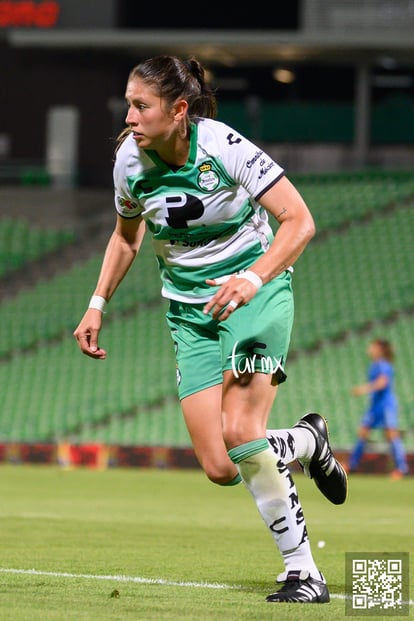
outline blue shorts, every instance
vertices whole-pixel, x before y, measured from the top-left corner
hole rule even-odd
[[[396,403],[388,403],[381,407],[371,408],[366,411],[362,419],[361,424],[364,427],[371,429],[398,429],[398,409]]]
[[[259,290],[250,302],[233,312],[227,320],[221,322],[203,313],[204,304],[191,304],[171,300],[167,320],[175,346],[177,383],[180,399],[217,384],[222,383],[224,370],[231,370],[236,378],[245,373],[258,372],[273,374],[276,383],[280,383],[286,379],[284,367],[286,360],[292,328],[294,307],[290,273],[286,271],[268,283]]]

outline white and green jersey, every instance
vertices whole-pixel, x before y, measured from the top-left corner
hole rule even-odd
[[[217,289],[206,285],[205,280],[247,269],[267,250],[273,238],[266,211],[256,202],[284,173],[283,169],[258,147],[223,123],[209,119],[199,119],[191,125],[190,149],[187,163],[175,171],[159,158],[155,151],[140,149],[130,133],[118,150],[114,170],[115,203],[117,211],[124,219],[142,216],[151,235],[160,270],[163,296],[177,301],[203,303],[210,299]]]

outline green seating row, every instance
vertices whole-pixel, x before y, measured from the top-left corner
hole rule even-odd
[[[74,231],[66,230],[42,229],[31,225],[27,222],[22,220],[13,220],[8,218],[0,219],[0,277],[12,271],[22,267],[29,262],[39,258],[44,255],[59,248],[64,245],[74,241],[75,237]]]
[[[174,351],[165,320],[167,302],[160,297],[161,284],[149,237],[145,237],[141,254],[107,308],[100,345],[109,351],[107,361],[95,361],[81,355],[71,335],[85,309],[100,269],[102,256],[74,264],[65,272],[46,282],[40,282],[31,289],[0,305],[0,390],[3,398],[0,413],[0,440],[47,441],[70,439],[83,441],[100,440],[110,443],[185,446],[190,444],[176,395]],[[414,216],[411,176],[402,174],[385,190],[381,175],[372,175],[369,187],[367,177],[328,177],[324,183],[333,185],[328,194],[319,189],[321,210],[315,217],[325,223],[329,234],[314,240],[295,266],[293,281],[296,304],[296,316],[287,368],[288,380],[280,389],[271,417],[271,424],[277,427],[293,424],[305,411],[316,410],[326,415],[335,447],[350,448],[365,403],[350,396],[350,386],[364,378],[366,368],[365,345],[372,334],[387,335],[395,342],[397,350],[397,385],[401,400],[401,424],[408,430],[413,427],[414,402],[411,385],[414,368],[410,348],[414,326],[414,318],[403,313],[414,308],[414,277],[412,272]],[[353,182],[356,205],[362,194],[372,197],[350,217],[346,201]],[[333,191],[338,195],[336,204],[321,200]],[[363,218],[372,209],[378,209],[372,218]]]
[[[63,337],[68,331],[72,331],[84,310],[99,272],[102,259],[101,254],[87,261],[74,264],[65,272],[47,281],[37,283],[30,291],[26,291],[0,306],[0,359],[20,350],[26,350],[48,341]],[[307,304],[298,303],[299,317],[295,325],[295,347],[310,346],[322,338],[330,338],[338,333],[360,322],[360,318],[342,312],[343,307],[336,292],[338,279],[332,284],[329,276],[342,268],[344,280],[349,278],[349,266],[341,267],[345,253],[357,256],[359,248],[349,250],[348,245],[356,242],[344,231],[327,241],[315,239],[312,252],[308,252],[298,261],[298,278],[294,278],[299,303],[306,296]],[[299,176],[297,182],[299,188],[303,187],[317,222],[318,231],[324,226],[331,227],[346,218],[355,220],[374,205],[383,205],[407,196],[414,191],[414,177],[404,172],[394,173],[374,173],[339,175]],[[150,239],[146,235],[140,254],[111,303],[111,313],[126,313],[138,304],[152,305],[159,303],[161,285]],[[312,306],[315,295],[308,295],[307,282],[314,293],[315,281],[325,310],[323,318],[315,324],[314,320],[301,319],[300,314],[308,305]],[[376,285],[373,277],[360,301],[352,300],[357,313],[361,305],[366,307],[366,314],[370,313],[374,303],[376,316],[388,310],[380,311],[384,302],[372,302],[371,289]],[[0,220],[0,237],[2,229],[8,244],[0,245],[0,254],[3,250],[9,258],[14,256],[7,249],[14,234],[19,239],[24,238],[16,233],[20,225]],[[389,224],[382,217],[384,212],[380,210],[375,220],[379,221],[379,234],[383,236]],[[400,298],[409,295],[410,288],[400,281]],[[43,248],[52,248],[47,232],[42,232]],[[27,242],[26,246],[35,248],[26,252],[36,254],[38,245]],[[358,271],[365,269],[365,260],[359,260]],[[365,200],[364,195],[375,197],[370,202]],[[400,269],[398,280],[404,280]],[[21,224],[26,231],[28,224]],[[7,265],[6,259],[1,265]],[[362,227],[361,231],[370,230]],[[403,300],[402,305],[409,303]]]
[[[102,335],[102,346],[108,349],[107,361],[95,361],[81,355],[73,339],[67,339],[62,343],[46,346],[33,353],[19,356],[9,362],[0,365],[0,388],[3,398],[0,414],[0,440],[55,441],[65,439],[76,441],[98,440],[110,443],[187,446],[190,442],[182,417],[176,392],[173,346],[161,311],[153,312],[110,324]],[[354,384],[365,381],[367,364],[366,347],[372,337],[390,338],[396,349],[396,389],[399,397],[401,426],[406,432],[407,449],[414,446],[414,399],[412,391],[414,364],[411,349],[414,321],[413,315],[403,315],[390,324],[377,324],[364,334],[351,333],[343,343],[327,343],[318,350],[288,357],[286,368],[289,379],[280,387],[271,415],[269,427],[290,427],[306,412],[317,411],[327,417],[333,445],[346,450],[353,444],[360,418],[367,404],[367,399],[352,397],[350,390]]]
[[[86,308],[99,274],[102,258],[99,256],[74,265],[67,271],[49,280],[39,282],[30,289],[24,291],[13,299],[5,301],[0,307],[0,359],[22,350],[26,350],[59,338],[63,338],[74,330]],[[155,260],[147,238],[144,243],[142,252],[119,288],[115,297],[108,307],[108,320],[120,313],[124,313],[140,304],[151,305],[160,303],[161,284]]]
[[[336,232],[321,240],[314,240],[296,264],[293,282],[297,307],[292,342],[293,349],[312,347],[322,340],[339,337],[348,330],[360,326],[373,319],[385,317],[397,309],[405,309],[414,304],[414,278],[408,266],[413,255],[411,233],[414,228],[414,203],[395,209],[388,214],[381,214],[370,221],[351,226],[342,232]],[[73,266],[66,272],[48,281],[43,281],[0,306],[0,359],[17,351],[29,349],[72,332],[84,311],[99,273],[102,257],[98,256]],[[108,307],[108,322],[119,314],[134,310],[137,305],[156,306],[160,303],[160,280],[149,238],[145,237],[142,251]]]
[[[390,171],[372,172],[368,171],[364,173],[348,173],[325,175],[293,175],[292,180],[300,191],[313,214],[318,234],[325,232],[330,229],[355,222],[369,214],[377,214],[389,207],[403,203],[408,199],[414,197],[414,176],[411,171]]]
[[[171,394],[175,394],[175,368],[173,344],[165,323],[165,306],[160,306],[108,324],[101,336],[101,346],[108,350],[108,359],[101,361],[93,360],[81,354],[73,337],[69,334],[62,342],[46,345],[30,353],[22,353],[0,364],[0,392],[4,396],[0,414],[0,438],[7,439],[23,434],[25,439],[49,440],[79,429],[82,425],[96,423],[115,413],[125,413],[139,406],[143,407],[155,405]]]
[[[414,257],[412,234],[414,227],[414,203],[367,222],[349,227],[346,231],[336,233],[317,243],[312,242],[296,264],[293,279],[296,302],[296,313],[291,346],[295,350],[314,346],[327,339],[338,339],[350,330],[362,327],[368,322],[390,316],[396,311],[414,307],[414,276],[410,267]]]
[[[379,323],[363,334],[351,333],[343,343],[328,343],[319,350],[302,354],[290,361],[288,357],[286,369],[289,378],[280,388],[270,419],[270,426],[280,427],[293,425],[305,412],[318,411],[327,418],[332,442],[338,448],[349,449],[355,441],[360,419],[368,404],[368,397],[355,397],[351,395],[351,386],[365,382],[367,367],[370,361],[366,353],[367,345],[372,338],[388,338],[395,346],[396,392],[399,398],[400,412],[400,426],[404,430],[407,449],[414,449],[414,395],[412,389],[412,378],[414,374],[414,359],[412,355],[412,342],[414,331],[414,316],[408,315],[397,318],[393,323],[385,324]]]

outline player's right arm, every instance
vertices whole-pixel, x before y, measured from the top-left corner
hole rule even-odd
[[[350,390],[354,396],[360,396],[383,390],[389,385],[389,378],[386,374],[381,374],[373,380],[369,382],[355,386]]]
[[[106,248],[102,265],[94,295],[102,298],[108,302],[125,276],[139,251],[145,231],[145,223],[141,217],[126,219],[118,215],[116,225]],[[102,311],[95,308],[88,308],[73,334],[82,352],[92,358],[102,359],[106,358],[106,351],[98,346],[98,338],[102,323]]]

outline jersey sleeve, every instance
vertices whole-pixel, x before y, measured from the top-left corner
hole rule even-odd
[[[369,371],[368,376],[369,381],[374,381],[383,375],[387,377],[390,382],[392,377],[393,371],[391,364],[387,361],[383,360],[379,360],[372,364]]]
[[[142,213],[143,209],[136,197],[133,197],[128,184],[128,177],[134,172],[133,169],[136,165],[136,156],[131,152],[129,136],[127,137],[117,152],[113,171],[114,193],[115,208],[118,214],[123,217],[129,219],[137,217]]]
[[[227,125],[220,123],[221,127],[220,136],[221,145],[220,146],[221,156],[224,166],[233,179],[243,187],[256,201],[285,174],[284,169],[276,162],[261,148]]]

